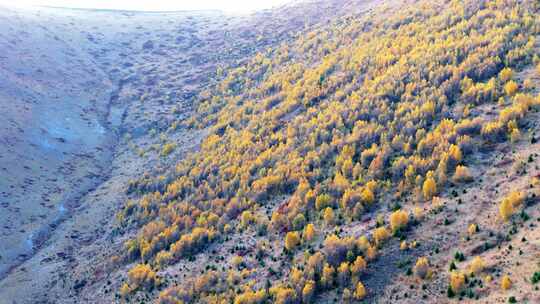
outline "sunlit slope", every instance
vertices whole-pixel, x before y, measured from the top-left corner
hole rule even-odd
[[[412,4],[377,7],[372,13],[338,18],[325,25],[301,33],[297,38],[253,57],[250,63],[237,69],[218,70],[220,80],[199,96],[198,114],[186,124],[194,128],[209,128],[210,132],[199,152],[191,155],[165,175],[155,178],[144,177],[132,183],[128,192],[134,197],[118,215],[121,231],[136,232],[116,261],[121,265],[130,264],[126,282],[120,289],[120,295],[133,300],[148,292],[162,303],[192,302],[235,303],[341,301],[380,300],[386,287],[391,285],[401,261],[386,251],[428,252],[410,237],[423,229],[422,223],[444,209],[456,187],[463,187],[481,177],[486,167],[473,165],[480,155],[512,143],[531,141],[529,117],[538,111],[538,59],[539,7],[535,1],[422,1]],[[428,296],[432,302],[472,294],[471,298],[489,297],[490,291],[478,293],[475,285],[467,289],[465,283],[475,276],[486,282],[482,256],[476,256],[468,269],[448,269],[446,262],[419,258],[406,268],[425,289],[438,288]],[[528,203],[534,203],[539,184],[531,174],[529,183],[501,195],[501,210],[489,219],[503,229]],[[393,270],[374,272],[380,258]],[[429,287],[433,275],[446,278],[443,284]],[[482,207],[470,199],[469,210]],[[463,235],[450,235],[459,240]]]

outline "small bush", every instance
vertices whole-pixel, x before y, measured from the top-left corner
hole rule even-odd
[[[534,273],[531,279],[532,284],[538,284],[536,283],[540,282],[540,271],[538,271]]]
[[[458,251],[458,252],[455,253],[454,258],[456,261],[460,262],[465,260],[464,254]]]
[[[163,146],[163,147],[160,154],[161,154],[161,156],[165,157],[169,155],[173,152],[176,147],[177,146],[173,143],[168,143]]]

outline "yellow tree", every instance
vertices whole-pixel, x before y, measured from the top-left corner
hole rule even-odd
[[[329,226],[334,224],[334,213],[332,208],[328,207],[324,210],[323,218],[327,225],[329,225]]]
[[[514,73],[513,72],[511,68],[505,67],[507,68],[502,69],[500,73],[499,72],[499,77],[502,82],[505,83],[510,80],[512,79]]]
[[[512,80],[511,80],[507,82],[504,87],[505,92],[508,96],[512,96],[517,92],[518,88],[518,84]]]
[[[415,273],[419,278],[423,279],[427,277],[429,272],[429,262],[427,258],[428,257],[421,257],[420,259],[419,257],[415,265],[414,270]]]
[[[316,235],[316,231],[314,225],[311,223],[305,226],[303,233],[303,238],[306,242],[310,242],[314,239]]]
[[[390,225],[393,233],[394,233],[403,228],[408,224],[409,216],[407,212],[402,210],[397,210],[390,215]]]
[[[514,212],[514,207],[511,201],[510,200],[505,198],[506,199],[503,199],[499,207],[499,213],[501,217],[504,221],[508,221]]]
[[[321,281],[322,285],[326,287],[330,287],[333,283],[333,278],[335,273],[335,269],[327,263],[326,263],[323,268],[322,276],[321,277]]]
[[[302,298],[304,303],[311,303],[313,299],[316,289],[315,282],[312,280],[308,280],[304,286],[304,287],[302,290]]]
[[[367,293],[365,287],[362,282],[358,282],[356,286],[355,293],[354,291],[354,296],[356,300],[360,300],[364,299]]]
[[[140,287],[147,289],[150,289],[155,286],[160,284],[156,274],[148,264],[138,264],[128,271],[128,279],[130,290],[134,290]]]
[[[485,264],[483,260],[480,256],[476,256],[472,261],[470,265],[470,271],[476,275],[480,274],[484,269],[485,268]]]
[[[449,151],[449,156],[457,163],[461,162],[462,158],[462,154],[461,149],[456,145],[454,144],[450,146]]]
[[[380,244],[381,243],[389,237],[390,237],[390,234],[387,229],[383,226],[382,227],[376,228],[373,234],[374,239],[376,244]]]
[[[512,282],[509,276],[508,275],[504,275],[501,280],[501,287],[503,290],[507,290],[511,288],[512,286]]]
[[[350,279],[350,275],[351,275],[349,263],[345,262],[342,262],[338,268],[338,281],[340,285],[340,286],[345,287],[348,283]]]
[[[365,187],[361,193],[362,204],[363,203],[369,205],[370,205],[374,202],[375,198],[375,197],[372,190],[367,187],[366,188]]]
[[[423,192],[424,198],[427,200],[431,199],[437,192],[437,186],[434,178],[433,177],[433,172],[429,171],[427,175],[427,177],[423,184],[422,190]]]
[[[286,234],[285,241],[285,247],[288,251],[292,251],[295,248],[300,244],[300,240],[299,233],[297,232],[289,232]]]
[[[362,256],[358,256],[354,262],[354,263],[351,264],[350,269],[353,276],[358,276],[362,271],[366,269],[367,265],[366,261],[365,260]]]
[[[454,182],[459,183],[471,182],[473,179],[472,175],[468,167],[462,165],[458,165],[454,174],[453,178]]]
[[[450,273],[450,286],[451,290],[455,293],[459,293],[461,291],[465,284],[465,275],[462,273],[458,271],[455,270]]]
[[[477,233],[478,231],[478,226],[475,224],[473,223],[469,225],[468,230],[468,234],[471,236]]]

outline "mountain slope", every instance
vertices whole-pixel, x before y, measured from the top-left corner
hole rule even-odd
[[[134,263],[120,292],[130,299],[130,294],[148,293],[155,286],[171,286],[160,294],[158,303],[227,301],[248,302],[329,301],[333,299],[378,301],[393,300],[410,301],[410,291],[395,296],[387,289],[401,281],[400,266],[426,280],[415,279],[415,284],[424,286],[427,302],[467,296],[490,302],[502,273],[486,267],[493,253],[477,250],[451,274],[446,263],[454,254],[447,245],[469,246],[459,242],[469,224],[493,228],[489,235],[502,235],[510,219],[519,224],[520,220],[509,216],[536,202],[538,161],[532,153],[531,166],[517,187],[487,198],[494,206],[490,214],[461,219],[458,208],[450,218],[444,218],[455,199],[468,210],[484,209],[471,197],[465,204],[457,191],[482,185],[486,165],[474,160],[491,150],[507,151],[506,141],[529,141],[537,126],[527,113],[538,111],[539,101],[537,94],[538,28],[536,2],[452,2],[420,1],[409,7],[399,6],[381,7],[371,14],[337,18],[327,25],[302,33],[296,40],[255,56],[247,66],[224,71],[224,80],[201,94],[197,116],[189,122],[192,127],[210,127],[210,135],[203,141],[200,152],[179,163],[174,171],[157,179],[147,177],[131,184],[130,193],[143,196],[128,202],[120,217],[127,231],[140,230],[125,246],[123,259]],[[430,220],[447,226],[436,235],[428,232]],[[498,280],[487,291],[488,275]],[[536,151],[528,143],[522,153]],[[474,260],[473,275],[466,264]],[[461,280],[473,281],[467,288]],[[419,240],[426,237],[426,249]],[[500,205],[507,209],[498,214]],[[459,226],[463,231],[451,231]],[[415,292],[415,298],[425,293]]]

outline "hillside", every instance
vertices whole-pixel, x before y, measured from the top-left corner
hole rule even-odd
[[[216,12],[144,13],[50,9],[22,12],[3,9],[0,21],[9,31],[0,35],[1,57],[0,103],[7,119],[1,126],[2,202],[2,247],[0,251],[0,292],[7,303],[455,303],[540,303],[540,159],[540,22],[538,1],[428,1],[300,1],[248,16],[231,16]]]

